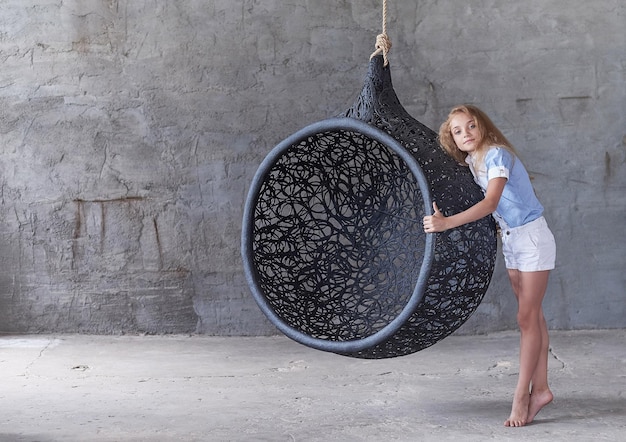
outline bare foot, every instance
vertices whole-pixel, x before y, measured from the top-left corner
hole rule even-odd
[[[505,426],[510,427],[520,427],[526,425],[529,407],[530,399],[530,394],[522,394],[520,398],[517,394],[514,397],[511,413],[508,419],[504,423]]]
[[[546,405],[553,401],[553,393],[548,389],[543,391],[537,392],[533,392],[530,396],[530,398],[528,410],[527,423],[531,423],[540,410]]]

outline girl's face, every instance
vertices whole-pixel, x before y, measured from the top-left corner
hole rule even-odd
[[[482,140],[482,135],[476,124],[474,117],[464,112],[460,112],[455,114],[450,121],[450,128],[453,139],[458,149],[469,154],[475,151]]]

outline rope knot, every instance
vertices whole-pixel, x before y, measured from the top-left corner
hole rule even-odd
[[[388,66],[388,61],[387,54],[390,50],[392,45],[391,41],[386,33],[382,33],[377,35],[376,39],[376,43],[375,45],[376,49],[374,53],[370,57],[370,59],[382,52],[384,61],[384,66]]]

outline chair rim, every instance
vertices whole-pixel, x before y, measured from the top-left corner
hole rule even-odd
[[[389,134],[364,121],[349,117],[334,117],[311,124],[294,133],[275,146],[260,165],[252,181],[244,207],[241,241],[241,249],[245,276],[254,298],[262,311],[279,330],[291,339],[313,348],[336,353],[355,353],[372,348],[390,338],[413,314],[418,307],[425,293],[435,252],[435,234],[425,234],[425,247],[419,274],[412,293],[404,307],[396,317],[385,326],[367,337],[343,341],[333,341],[310,336],[291,326],[277,314],[267,300],[260,285],[258,273],[253,258],[254,225],[256,204],[263,184],[274,165],[291,147],[316,134],[337,131],[350,131],[368,137],[390,149],[400,157],[416,180],[422,196],[425,213],[432,213],[432,202],[430,189],[422,168],[411,153]]]

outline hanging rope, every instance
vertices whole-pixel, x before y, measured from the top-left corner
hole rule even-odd
[[[388,59],[387,54],[391,48],[392,45],[386,31],[387,13],[387,0],[383,0],[383,12],[382,33],[376,36],[375,52],[370,56],[370,59],[382,52],[384,61],[384,66],[388,66]]]

